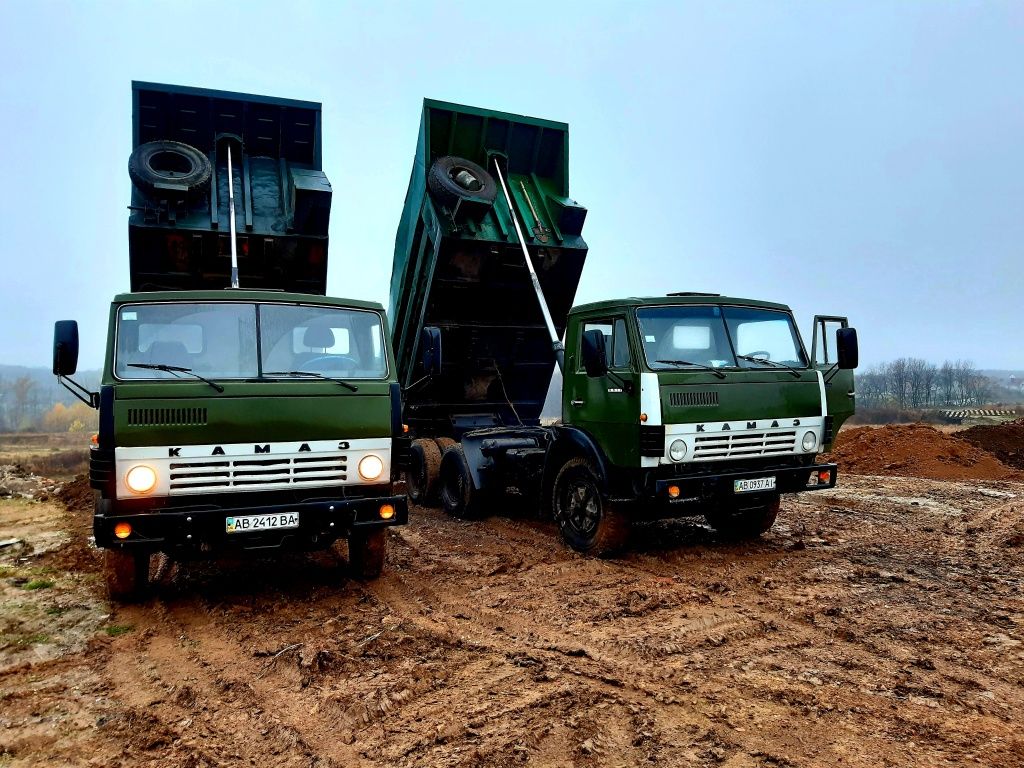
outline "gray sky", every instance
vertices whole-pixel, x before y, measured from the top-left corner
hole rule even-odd
[[[329,293],[386,302],[395,233],[406,189],[423,96],[566,121],[571,125],[571,193],[590,210],[584,234],[591,251],[576,302],[679,290],[713,291],[790,303],[807,337],[813,313],[848,315],[860,332],[862,362],[868,364],[903,355],[970,359],[985,368],[1024,368],[1021,324],[1024,229],[1024,2],[681,3],[533,2],[411,3],[73,3],[4,1],[0,45],[0,213],[2,217],[0,363],[49,365],[53,319],[76,318],[82,327],[82,368],[101,365],[109,298],[127,287],[127,218],[132,78],[319,101],[324,103],[324,168],[334,187]]]

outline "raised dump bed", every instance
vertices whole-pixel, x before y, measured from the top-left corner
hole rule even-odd
[[[406,391],[405,419],[420,436],[459,436],[469,428],[538,423],[555,362],[552,346],[513,222],[513,215],[518,219],[556,329],[562,336],[586,258],[587,246],[581,236],[586,210],[569,197],[567,124],[425,99],[411,178],[395,246],[390,303],[399,379]],[[427,377],[421,348],[424,328],[439,328],[444,363],[439,373]],[[494,164],[498,164],[506,181],[516,210],[509,210]]]
[[[323,295],[326,291],[328,233],[332,189],[321,167],[321,105],[317,103],[133,81],[133,150],[128,166],[133,185],[128,237],[132,291],[222,288],[231,285],[228,154],[231,150],[240,284],[247,288],[268,288]]]

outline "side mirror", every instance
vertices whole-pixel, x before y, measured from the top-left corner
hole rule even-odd
[[[844,370],[851,370],[857,368],[859,361],[859,355],[857,333],[856,329],[852,328],[841,328],[837,330],[836,338],[837,344],[837,360],[838,368]]]
[[[605,375],[608,371],[606,338],[603,332],[597,328],[583,333],[581,349],[581,358],[588,377],[597,377]]]
[[[72,320],[55,321],[54,331],[53,354],[53,374],[59,376],[68,376],[76,373],[79,353],[79,337],[77,321]]]
[[[420,344],[421,360],[424,376],[433,376],[441,373],[442,363],[442,355],[441,332],[438,327],[424,327],[421,333]]]

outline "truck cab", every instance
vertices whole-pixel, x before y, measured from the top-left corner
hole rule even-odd
[[[325,296],[331,187],[320,165],[320,104],[148,83],[132,83],[134,141],[128,169],[133,184],[129,220],[129,274],[132,291],[115,296],[110,309],[105,360],[99,393],[83,391],[70,377],[78,366],[78,323],[60,320],[55,327],[54,374],[99,411],[99,430],[91,450],[90,481],[96,496],[94,531],[97,545],[105,550],[105,573],[112,598],[137,598],[146,587],[151,557],[160,552],[177,559],[209,557],[231,550],[270,554],[286,549],[324,549],[347,539],[349,564],[356,577],[375,578],[384,566],[387,527],[407,522],[407,507],[396,464],[403,442],[401,398],[385,309],[377,303]]]

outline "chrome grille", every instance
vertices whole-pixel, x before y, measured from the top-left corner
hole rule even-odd
[[[169,489],[171,494],[231,489],[242,490],[278,489],[283,488],[339,484],[347,480],[347,455],[340,454],[330,455],[319,454],[314,456],[263,458],[244,458],[218,457],[211,459],[192,459],[170,463]]]
[[[788,454],[796,451],[796,430],[780,430],[776,431],[726,433],[696,437],[693,461],[763,456],[767,455]]]

